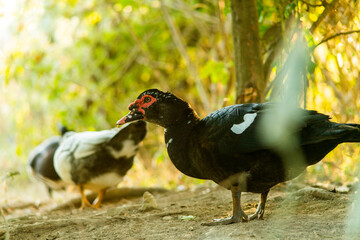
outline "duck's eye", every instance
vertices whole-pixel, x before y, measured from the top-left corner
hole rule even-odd
[[[145,103],[147,103],[151,102],[151,98],[149,97],[145,97],[144,100]]]

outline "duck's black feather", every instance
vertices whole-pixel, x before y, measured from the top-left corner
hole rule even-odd
[[[30,152],[28,160],[28,170],[29,174],[33,176],[42,182],[47,186],[50,197],[52,194],[52,189],[58,190],[64,188],[66,185],[60,178],[56,172],[54,166],[54,154],[58,147],[62,137],[65,133],[69,131],[65,126],[61,125],[61,128],[58,129],[62,136],[54,136],[49,138],[45,140]]]

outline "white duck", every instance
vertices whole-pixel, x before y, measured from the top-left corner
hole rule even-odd
[[[144,138],[147,131],[145,122],[141,121],[130,124],[128,124],[121,128],[117,128],[109,130],[80,132],[81,133],[69,132],[65,134],[54,156],[54,166],[56,171],[63,181],[69,184],[78,185],[81,195],[81,210],[87,206],[97,208],[99,208],[103,199],[105,193],[108,188],[117,185],[123,178],[127,172],[132,167],[134,157],[136,154],[140,143]],[[85,188],[98,193],[98,196],[91,205],[84,192]]]

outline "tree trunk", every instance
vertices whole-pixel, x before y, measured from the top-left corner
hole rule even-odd
[[[260,102],[264,100],[264,93],[266,86],[263,69],[263,65],[261,52],[257,11],[256,0],[231,0],[232,18],[232,26],[235,57],[235,62],[234,64],[235,68],[236,90],[236,103],[256,102]]]

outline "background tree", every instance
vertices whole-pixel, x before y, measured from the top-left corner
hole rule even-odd
[[[236,84],[236,103],[256,102],[260,102],[264,101],[264,94],[266,86],[263,70],[263,64],[261,52],[257,8],[255,0],[245,1],[247,0],[231,0],[233,37],[234,47],[235,70]]]
[[[251,1],[201,0],[192,1],[184,0],[161,1],[101,0],[93,1],[57,0],[3,1],[0,22],[1,39],[0,70],[0,147],[8,151],[0,151],[0,171],[21,170],[20,179],[26,179],[25,166],[30,149],[47,137],[56,134],[56,123],[61,122],[78,131],[113,128],[118,118],[126,113],[128,104],[143,90],[155,87],[171,91],[187,100],[203,116],[220,107],[238,102],[270,100],[281,98],[280,92],[289,73],[285,70],[298,39],[304,39],[309,53],[303,82],[308,88],[305,94],[298,96],[299,102],[306,102],[307,108],[313,108],[333,116],[335,121],[360,122],[360,76],[359,1],[345,0],[320,1],[264,0]],[[149,125],[150,133],[145,142],[139,157],[125,184],[175,186],[193,181],[178,172],[167,158],[163,144],[162,129]],[[360,170],[360,149],[354,145],[344,145],[329,155],[325,160],[310,169],[318,179],[307,179],[337,182],[354,181]],[[249,33],[235,36],[233,38],[255,36],[255,40],[233,41],[232,27]],[[235,86],[235,75],[249,81]],[[231,22],[239,20],[254,23],[236,25]],[[232,10],[239,18],[231,18]],[[235,47],[238,43],[243,44],[241,48]],[[233,51],[239,50],[240,56]],[[241,61],[233,61],[241,57]]]

